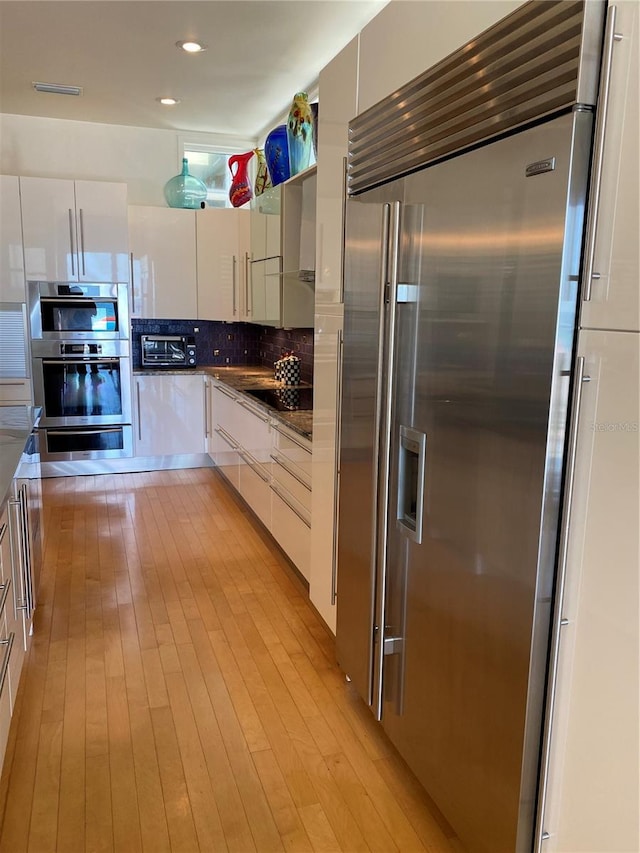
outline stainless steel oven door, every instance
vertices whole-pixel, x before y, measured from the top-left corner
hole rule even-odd
[[[30,333],[32,341],[83,340],[129,340],[128,286],[124,284],[68,284],[28,281],[28,289]]]
[[[133,456],[133,441],[132,426],[125,424],[110,426],[102,426],[66,429],[56,428],[39,429],[40,441],[40,457],[42,462],[60,462],[124,458]]]
[[[131,423],[131,393],[130,360],[127,348],[117,341],[83,346],[63,343],[56,346],[63,352],[44,355],[35,353],[32,362],[35,403],[43,408],[40,426],[47,427],[56,426],[61,427],[118,425]],[[69,349],[91,350],[88,354],[70,354]]]

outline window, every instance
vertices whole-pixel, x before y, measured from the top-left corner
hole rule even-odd
[[[188,161],[190,174],[204,182],[207,188],[207,206],[219,208],[231,207],[228,195],[231,180],[231,176],[228,165],[228,158],[235,152],[217,149],[212,146],[184,143],[184,156]]]

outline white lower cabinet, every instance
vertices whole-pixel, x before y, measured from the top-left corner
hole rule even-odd
[[[640,749],[638,722],[639,703],[640,639],[638,616],[640,545],[638,537],[640,453],[639,432],[640,334],[631,332],[581,330],[577,353],[585,358],[584,371],[591,381],[583,383],[576,447],[576,459],[559,656],[552,729],[549,774],[543,828],[548,834],[543,853],[601,853],[605,851],[636,851],[640,849],[638,756]]]
[[[311,442],[276,422],[273,430],[271,499],[272,521],[272,535],[306,579],[310,578],[311,550],[311,503],[312,493],[311,470],[312,447]]]
[[[12,712],[12,707],[9,669],[15,645],[16,633],[12,637],[7,622],[6,614],[12,610],[13,603],[11,545],[10,540],[8,514],[5,509],[0,518],[0,668],[0,768],[3,760],[7,742]]]
[[[253,405],[245,395],[232,391],[222,383],[209,379],[210,423],[211,427],[208,451],[214,463],[262,522],[304,577],[309,579],[311,548],[311,442],[286,427],[259,407]]]
[[[205,436],[208,430],[205,418],[205,379],[204,375],[182,374],[148,374],[135,376],[135,401],[136,407],[135,442],[135,456],[168,456],[190,454],[202,454],[206,453]]]

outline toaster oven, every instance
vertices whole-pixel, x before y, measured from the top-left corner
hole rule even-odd
[[[142,367],[163,368],[193,368],[197,366],[195,340],[192,336],[151,335],[141,335],[141,361]]]

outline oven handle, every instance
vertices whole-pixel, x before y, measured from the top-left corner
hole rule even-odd
[[[108,433],[121,432],[123,427],[104,427],[106,428],[95,429],[59,430],[45,429],[47,435],[59,436],[62,435],[94,435]]]
[[[54,359],[44,358],[38,359],[45,364],[67,365],[76,363],[83,364],[94,362],[96,363],[109,364],[117,364],[123,359],[116,357],[106,357],[76,356],[65,359]]]

